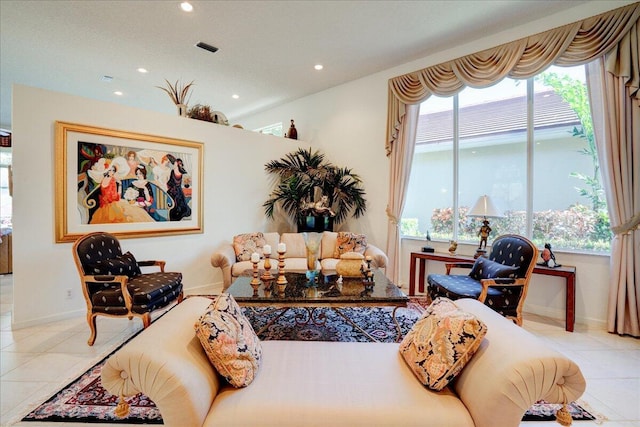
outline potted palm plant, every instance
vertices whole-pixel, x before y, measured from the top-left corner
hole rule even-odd
[[[341,223],[350,216],[358,219],[366,210],[366,200],[361,178],[349,168],[336,166],[326,161],[323,153],[300,148],[280,159],[269,162],[264,166],[267,173],[276,175],[276,182],[268,200],[264,203],[265,213],[268,218],[273,218],[276,207],[280,208],[297,223],[299,232],[332,230],[334,222]]]

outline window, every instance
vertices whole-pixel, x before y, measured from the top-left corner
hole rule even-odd
[[[492,234],[490,240],[503,233],[518,233],[529,237],[540,247],[550,242],[554,249],[586,251],[609,251],[611,235],[589,112],[584,67],[575,67],[551,67],[534,78],[526,80],[504,79],[491,87],[479,89],[467,87],[456,96],[447,98],[430,97],[421,105],[413,163],[402,222],[402,233],[406,236],[423,236],[428,232],[433,239],[477,242],[481,219],[467,217],[467,213],[480,195],[488,194],[505,217],[491,219]]]
[[[258,132],[259,133],[272,135],[281,137],[284,136],[283,128],[283,124],[282,122],[278,122],[270,125],[255,129],[254,128],[254,132]]]
[[[10,191],[9,167],[11,163],[11,152],[7,150],[1,149],[0,154],[0,229],[10,229],[12,226],[12,199]]]

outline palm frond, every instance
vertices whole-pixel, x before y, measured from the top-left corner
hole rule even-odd
[[[170,83],[167,79],[165,79],[166,87],[160,86],[155,86],[158,88],[166,92],[174,103],[176,105],[180,104],[184,104],[186,105],[188,101],[187,96],[191,97],[190,96],[189,92],[194,84],[194,80],[183,86],[181,86],[179,80],[176,80],[175,84]]]
[[[276,187],[273,191],[270,198],[263,204],[267,217],[273,218],[275,207],[279,206],[291,217],[297,220],[303,217],[301,207],[304,202],[316,202],[320,196],[324,195],[328,196],[328,204],[336,213],[335,220],[338,224],[343,221],[350,215],[356,218],[362,215],[366,210],[366,200],[361,178],[349,168],[340,168],[325,160],[325,155],[316,150],[300,148],[295,151],[287,154],[281,159],[268,162],[265,166],[265,171],[278,177]]]

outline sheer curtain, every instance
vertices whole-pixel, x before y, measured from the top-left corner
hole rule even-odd
[[[579,65],[588,63],[610,51],[629,33],[640,17],[640,3],[635,3],[597,16],[480,52],[390,79],[389,88],[386,151],[392,162],[388,208],[389,230],[398,230],[397,223],[402,211],[397,209],[404,205],[405,192],[404,185],[398,185],[401,176],[409,177],[411,162],[398,162],[408,151],[412,152],[415,138],[409,139],[411,133],[402,131],[414,119],[407,112],[407,107],[421,103],[432,95],[451,96],[459,92],[468,85],[476,87],[488,86],[506,77],[525,79],[536,75],[552,64],[561,65]],[[399,262],[395,259],[399,253],[399,231],[388,234],[387,250],[391,265],[398,266]],[[397,281],[398,272],[394,269],[392,279]],[[637,238],[632,252],[638,253]],[[636,289],[635,304],[639,300]],[[612,258],[618,255],[612,252]],[[628,117],[621,120],[632,120]]]
[[[640,24],[636,23],[620,42],[602,58],[588,65],[588,81],[594,128],[612,228],[614,235],[611,252],[611,272],[609,294],[607,327],[609,332],[640,337],[640,88]]]

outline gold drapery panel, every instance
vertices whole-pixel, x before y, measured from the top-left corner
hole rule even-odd
[[[392,152],[394,144],[397,140],[402,118],[406,113],[405,105],[421,103],[433,94],[444,96],[452,96],[467,86],[480,87],[487,86],[506,77],[521,79],[532,77],[550,65],[577,65],[589,62],[603,55],[615,46],[637,21],[640,17],[640,3],[635,3],[597,16],[460,58],[390,79],[389,88],[387,135],[385,147],[388,156]]]

